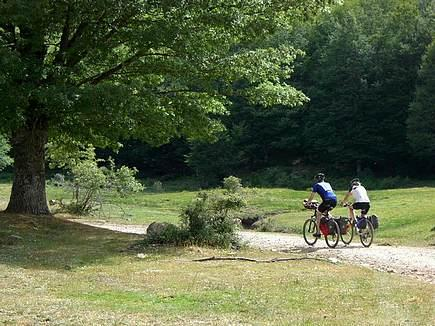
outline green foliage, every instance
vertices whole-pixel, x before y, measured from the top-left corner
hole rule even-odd
[[[241,209],[246,206],[246,194],[239,178],[231,176],[224,179],[222,190],[203,191],[199,192],[183,211],[181,215],[181,224],[179,227],[172,224],[163,224],[161,232],[152,233],[145,238],[145,243],[164,244],[192,244],[217,247],[236,247],[240,246],[239,239],[237,234],[238,226],[236,213]]]
[[[162,182],[158,180],[153,183],[152,188],[154,192],[162,192],[164,191],[163,184]]]
[[[257,171],[246,178],[252,186],[267,187],[285,187],[295,189],[307,189],[307,181],[311,180],[313,173],[308,173],[304,171],[303,172],[299,171],[296,168],[276,166]]]
[[[100,147],[116,146],[118,140],[138,139],[150,144],[164,144],[172,138],[182,136],[195,139],[212,139],[224,129],[219,119],[228,113],[227,108],[233,96],[244,96],[250,103],[268,106],[278,104],[294,106],[308,99],[287,81],[293,70],[293,62],[299,51],[286,44],[278,48],[253,46],[282,26],[287,26],[317,12],[336,0],[266,1],[259,0],[195,1],[80,0],[72,1],[0,1],[0,92],[2,99],[0,106],[0,132],[5,132],[18,139],[43,147],[47,140],[68,139]],[[47,214],[48,210],[44,201],[44,183],[36,184],[45,177],[42,168],[32,170],[24,161],[30,161],[31,152],[23,151],[15,158],[16,166],[23,169],[18,175],[33,174],[31,186],[26,188],[16,179],[11,198],[10,210],[20,213]],[[23,207],[21,197],[31,198],[27,207]],[[43,165],[43,155],[39,155],[34,165]],[[25,189],[42,189],[36,193]],[[244,87],[233,88],[237,82]],[[14,140],[21,148],[26,146]]]
[[[435,156],[435,39],[428,47],[420,70],[419,75],[415,99],[410,105],[408,123],[408,137],[411,145],[417,157],[432,160]]]
[[[242,2],[238,0],[209,2],[203,1],[137,1],[133,0],[63,1],[38,1],[1,2],[0,10],[0,93],[4,95],[1,105],[0,125],[2,130],[13,131],[39,119],[47,120],[51,136],[64,136],[101,145],[114,144],[120,138],[135,137],[151,143],[164,143],[172,136],[206,137],[222,128],[216,117],[225,113],[229,95],[243,94],[253,103],[294,105],[306,100],[305,96],[283,81],[292,73],[292,64],[298,51],[289,46],[277,48],[253,48],[248,44],[254,40],[259,40],[272,33],[280,26],[294,22],[316,12],[333,1],[319,0],[268,2],[260,1]],[[238,80],[244,80],[244,89],[234,90],[231,85]]]
[[[224,175],[239,174],[248,174],[271,166],[286,165],[295,160],[301,155],[301,141],[300,137],[301,115],[298,110],[289,110],[284,107],[275,107],[268,109],[255,106],[251,108],[244,100],[236,99],[232,108],[231,116],[224,121],[228,131],[221,134],[217,142],[210,144],[196,142],[192,144],[191,149],[187,162],[197,175],[203,176],[208,180],[220,180]]]
[[[408,162],[408,149],[406,143],[406,122],[409,104],[412,99],[417,72],[423,52],[430,39],[430,29],[420,15],[417,1],[392,0],[382,1],[371,0],[347,2],[333,11],[331,15],[325,15],[312,31],[302,74],[302,87],[312,99],[306,110],[306,122],[303,134],[307,148],[311,151],[311,160],[318,160],[342,170],[359,172],[363,167],[382,169],[387,169],[394,174],[402,162]]]
[[[240,98],[234,99],[230,117],[224,120],[227,131],[219,136],[219,140],[211,145],[195,143],[189,156],[188,163],[198,175],[216,179],[228,174],[247,175],[252,174],[253,184],[300,187],[303,181],[293,169],[294,161],[305,167],[318,166],[337,175],[350,174],[363,174],[364,170],[371,170],[382,177],[393,175],[415,175],[423,171],[433,171],[433,165],[427,160],[418,165],[414,151],[408,147],[406,125],[409,104],[412,100],[421,58],[433,32],[433,2],[398,0],[379,1],[375,0],[361,1],[348,1],[317,17],[291,29],[281,29],[265,42],[270,46],[281,47],[285,45],[303,48],[305,55],[297,57],[291,83],[304,91],[311,100],[302,107],[293,111],[279,105],[269,109],[254,106]],[[413,118],[422,120],[431,115],[426,112]],[[420,137],[430,138],[431,132],[422,132]],[[430,141],[419,141],[421,146],[430,144]],[[431,120],[425,119],[428,126]]]
[[[194,200],[184,210],[181,216],[181,225],[180,232],[186,237],[186,241],[201,245],[226,247],[239,245],[238,237],[236,233],[237,229],[237,225],[234,213],[247,205],[243,192],[243,188],[238,178],[233,177],[229,177],[224,180],[224,191],[199,192]],[[180,238],[180,234],[174,238]]]
[[[144,243],[149,244],[178,245],[182,245],[186,243],[188,238],[188,234],[186,230],[179,227],[173,224],[168,223],[164,223],[164,229],[160,233],[156,234],[147,234]]]
[[[8,154],[11,148],[7,140],[4,136],[0,134],[0,171],[4,169],[6,167],[12,164],[13,160],[11,158]]]
[[[142,191],[145,188],[134,178],[138,171],[124,166],[116,168],[113,160],[108,160],[108,166],[98,166],[105,161],[96,158],[93,146],[78,146],[84,149],[74,152],[64,151],[62,147],[52,143],[49,147],[48,155],[52,166],[61,167],[65,168],[71,175],[71,182],[66,181],[63,185],[72,189],[73,195],[73,201],[65,206],[68,211],[80,215],[84,215],[92,213],[95,209],[101,209],[104,202],[103,197],[105,191],[113,192],[120,196],[124,196],[129,193]],[[59,183],[59,177],[53,181]]]

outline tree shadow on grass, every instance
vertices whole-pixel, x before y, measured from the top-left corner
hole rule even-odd
[[[135,252],[128,251],[130,247],[142,240],[143,236],[135,234],[128,234],[89,226],[49,216],[41,217],[11,214],[0,212],[0,264],[14,265],[24,268],[69,270],[83,266],[95,264],[109,264],[111,259],[124,255],[131,255]]]

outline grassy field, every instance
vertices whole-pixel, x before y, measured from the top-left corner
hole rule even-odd
[[[435,188],[427,187],[419,188],[412,188],[388,190],[377,190],[369,192],[372,202],[371,213],[377,214],[380,218],[380,228],[376,233],[376,244],[399,244],[413,246],[420,246],[435,245],[435,203],[434,198]],[[165,192],[153,192],[149,190],[122,198],[108,197],[102,213],[87,217],[87,219],[102,219],[122,223],[149,224],[154,221],[164,221],[174,223],[178,223],[181,210],[195,197],[197,191],[186,191],[178,184],[173,185],[169,184],[165,188]],[[304,209],[301,204],[304,198],[308,198],[308,191],[298,191],[286,189],[278,189],[265,188],[250,190],[248,197],[249,208],[245,214],[256,214],[268,216],[272,229],[300,234],[303,222],[309,216],[310,212]],[[56,187],[48,186],[47,191],[48,199],[68,199],[71,195]],[[0,183],[0,208],[6,206],[10,190],[10,183]],[[347,216],[347,209],[338,206],[332,213],[336,215]],[[339,191],[338,195],[340,199],[345,196],[345,191]],[[123,212],[118,208],[122,207]]]
[[[291,257],[287,254],[244,250],[236,252],[193,247],[169,248],[131,246],[140,241],[140,236],[124,234],[50,218],[41,219],[2,213],[0,219],[0,323],[26,325],[188,325],[197,324],[220,325],[335,325],[339,324],[358,325],[435,325],[435,286],[399,276],[342,264],[310,260],[294,261],[269,264],[231,261],[221,262],[192,262],[198,257],[239,255],[258,258]]]

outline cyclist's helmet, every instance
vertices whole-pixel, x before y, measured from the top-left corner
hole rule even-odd
[[[319,182],[323,181],[325,178],[325,174],[323,173],[319,173],[315,175],[314,179]]]
[[[355,178],[351,180],[350,185],[353,186],[360,185],[360,181],[359,178]]]

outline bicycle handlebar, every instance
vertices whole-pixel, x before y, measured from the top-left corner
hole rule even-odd
[[[307,199],[304,199],[303,206],[307,209],[317,209],[317,208],[319,205],[320,204],[316,201],[311,201],[309,204]]]

